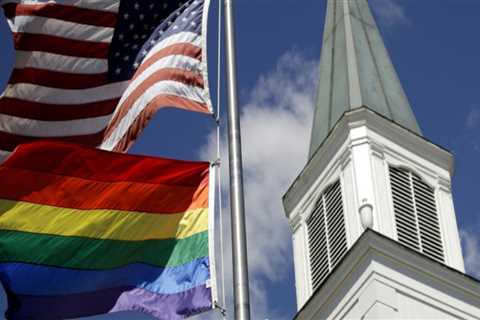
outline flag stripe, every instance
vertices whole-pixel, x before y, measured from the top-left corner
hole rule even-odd
[[[0,113],[24,118],[48,121],[60,121],[98,117],[112,114],[119,100],[119,98],[85,104],[71,105],[54,105],[28,101],[12,98],[5,97],[0,100]]]
[[[0,262],[11,262],[28,263],[77,269],[96,270],[103,270],[121,267],[134,263],[142,263],[162,267],[170,267],[184,264],[188,262],[208,255],[208,231],[199,233],[187,238],[175,240],[171,239],[135,241],[127,241],[84,238],[63,236],[0,230],[0,244],[2,251]],[[41,248],[41,250],[31,250],[31,248]]]
[[[106,59],[84,58],[67,56],[51,53],[36,51],[26,51],[16,50],[16,55],[14,65],[15,69],[28,68],[34,68],[68,73],[83,74],[93,74],[106,73],[108,70],[108,62]]]
[[[209,262],[207,257],[202,257],[182,265],[164,268],[156,267],[143,264],[133,264],[123,267],[105,271],[78,270],[19,263],[6,263],[0,264],[0,273],[4,280],[8,282],[11,289],[17,294],[40,295],[62,295],[96,291],[119,287],[129,286],[133,288],[142,288],[154,293],[167,294],[172,294],[188,290],[204,283],[210,278],[209,269]],[[46,283],[50,284],[48,286],[40,285]],[[9,279],[16,279],[10,282]],[[144,279],[149,279],[148,283]]]
[[[199,209],[173,214],[153,214],[138,212],[107,210],[82,210],[35,204],[26,202],[5,200],[0,199],[0,224],[4,230],[18,231],[66,236],[86,237],[96,239],[103,239],[133,241],[157,239],[182,239],[207,230],[208,226],[208,209]]]
[[[176,44],[183,43],[189,43],[193,45],[198,47],[202,47],[201,37],[197,34],[192,32],[185,31],[181,32],[175,33],[162,40],[153,46],[147,54],[144,61],[147,61],[149,59],[159,51],[163,50],[165,48]]]
[[[200,112],[206,112],[209,108],[206,104],[202,104],[189,99],[186,99],[178,96],[170,95],[157,95],[140,113],[130,125],[129,129],[122,137],[120,133],[126,130],[114,132],[111,134],[104,135],[110,138],[104,141],[101,147],[105,149],[120,152],[126,152],[141,133],[144,127],[145,127],[149,120],[158,109],[165,106],[171,106],[188,110],[192,110]]]
[[[208,207],[208,181],[199,182],[199,186],[181,186],[122,181],[114,182],[108,182],[88,180],[81,178],[37,172],[12,168],[0,168],[0,174],[4,177],[0,191],[0,198],[15,201],[24,201],[38,204],[83,210],[114,210],[143,212],[153,214],[174,214]],[[36,192],[29,192],[29,190],[36,190]],[[22,181],[21,185],[17,181]],[[123,195],[118,198],[118,194]]]
[[[89,118],[65,121],[47,121],[27,119],[3,114],[0,114],[0,131],[7,133],[14,134],[20,132],[24,135],[46,138],[62,137],[79,136],[91,134],[103,131],[111,118],[110,115],[93,118]]]
[[[32,68],[24,68],[22,69],[14,69],[9,80],[8,84],[25,83],[34,84],[42,86],[59,88],[64,89],[85,89],[105,85],[109,82],[107,73],[91,74],[80,74],[68,73]]]
[[[209,162],[202,162],[184,161],[126,154],[120,154],[97,150],[88,147],[58,142],[53,143],[49,141],[26,144],[16,150],[15,155],[2,165],[3,167],[42,172],[46,174],[52,174],[108,182],[134,182],[169,185],[177,187],[187,187],[204,188],[208,187],[208,174]],[[34,156],[37,161],[30,161]],[[74,158],[70,155],[74,153]]]
[[[126,81],[122,82],[117,82],[97,87],[79,90],[80,89],[61,89],[48,87],[25,83],[21,83],[12,85],[8,85],[4,93],[4,97],[15,98],[20,98],[27,101],[32,101],[49,104],[64,104],[68,101],[72,104],[81,104],[92,103],[99,100],[106,100],[118,98],[123,90],[127,83]]]
[[[197,63],[201,60],[201,48],[197,46],[193,45],[189,43],[178,43],[166,47],[157,52],[152,56],[144,61],[138,69],[133,78],[134,79],[138,78],[146,69],[155,64],[160,60],[168,56],[178,56],[189,57],[198,61],[193,61]],[[168,60],[172,62],[177,62],[174,60]],[[170,68],[175,67],[174,65],[168,67]]]
[[[41,140],[46,138],[39,137],[35,137],[12,134],[0,131],[0,150],[7,151],[13,151],[18,145]],[[77,143],[84,145],[92,146],[96,146],[101,143],[104,135],[104,131],[96,133],[87,135],[80,136],[62,137],[57,137],[56,139],[64,142]]]
[[[212,309],[211,294],[211,289],[203,285],[175,294],[156,294],[144,289],[118,288],[94,292],[70,295],[45,296],[15,295],[14,299],[21,308],[9,309],[6,314],[11,320],[30,319],[57,319],[74,318],[96,314],[132,310],[141,311],[152,315],[159,319],[182,319],[202,311],[206,311]]]
[[[116,0],[104,0],[100,1],[84,0],[62,0],[62,4],[66,6],[72,6],[80,8],[90,9],[110,12],[117,13],[119,8],[120,1]],[[52,4],[52,0],[3,0],[2,2],[3,4],[12,3],[21,3],[25,5],[32,5],[32,4],[36,5],[44,3]]]
[[[51,18],[37,17],[33,16],[17,15],[14,20],[8,20],[10,28],[14,33],[22,33],[33,34],[48,35],[75,40],[99,42],[110,43],[114,30],[113,28],[92,26],[81,23],[74,23]]]
[[[115,27],[117,20],[117,16],[116,12],[109,12],[84,8],[77,6],[73,6],[55,3],[36,4],[34,3],[25,4],[11,3],[7,3],[3,5],[6,17],[11,19],[17,16],[24,16],[29,15],[33,16],[58,19],[71,22],[82,23],[82,24],[87,22],[91,25],[102,27],[107,27],[111,28]],[[103,2],[101,1],[90,1],[93,2]]]
[[[68,39],[49,35],[32,34],[22,33],[13,33],[14,47],[19,50],[28,51],[38,51],[78,57],[104,59],[108,58],[109,44],[105,43],[84,41]]]

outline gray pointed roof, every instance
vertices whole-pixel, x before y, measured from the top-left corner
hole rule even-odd
[[[322,143],[332,128],[346,111],[364,106],[376,112],[402,126],[416,133],[421,135],[421,132],[385,46],[368,4],[366,0],[328,0],[320,64],[319,81],[310,145],[310,158]]]

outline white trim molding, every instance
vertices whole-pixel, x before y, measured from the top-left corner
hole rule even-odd
[[[418,253],[372,230],[364,233],[321,287],[313,293],[293,319],[299,320],[334,319],[459,319],[480,320],[480,281]]]

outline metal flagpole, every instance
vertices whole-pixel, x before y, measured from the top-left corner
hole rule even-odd
[[[234,283],[234,300],[235,314],[234,319],[239,320],[250,320],[249,288],[245,221],[244,198],[243,188],[241,143],[240,124],[238,113],[238,106],[236,74],[235,45],[234,33],[233,0],[224,0],[226,52],[227,85],[228,93],[228,128],[229,150],[230,190],[231,212],[232,242],[232,252]]]

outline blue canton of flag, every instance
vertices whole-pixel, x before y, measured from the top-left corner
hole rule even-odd
[[[172,0],[159,2],[154,0],[143,0],[139,1],[121,1],[117,25],[114,33],[109,54],[109,76],[118,81],[130,79],[150,50],[159,42],[175,33],[179,33],[185,31],[189,31],[197,34],[201,34],[201,25],[203,9],[203,1],[188,1],[184,3]]]

